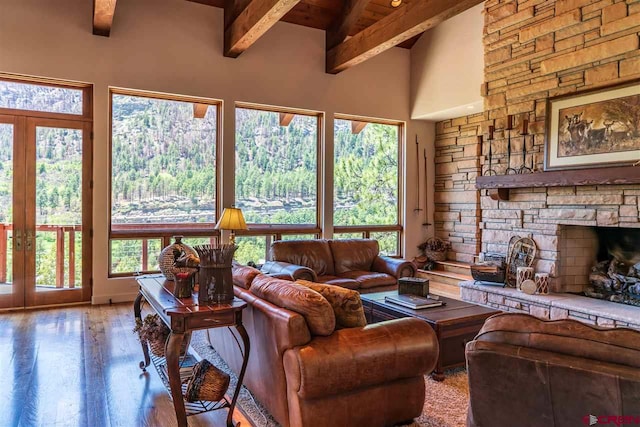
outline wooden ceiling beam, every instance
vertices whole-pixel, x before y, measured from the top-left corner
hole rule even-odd
[[[193,103],[193,112],[194,118],[202,119],[206,116],[209,105],[207,104],[197,103]]]
[[[252,0],[244,5],[241,9],[237,5],[239,0],[225,0],[225,7],[224,57],[237,57],[248,48],[297,4],[301,0]]]
[[[352,37],[327,51],[326,60],[326,73],[336,74],[365,61],[421,33],[454,16],[482,2],[484,0],[419,0],[398,8],[398,9]]]
[[[351,130],[354,135],[358,134],[367,126],[368,122],[364,122],[358,121],[353,120],[352,122],[351,120]]]
[[[327,30],[326,33],[326,49],[328,50],[342,43],[354,29],[359,19],[363,13],[370,0],[345,0],[342,8],[342,12]]]
[[[287,127],[293,119],[295,115],[295,114],[290,113],[286,113],[280,112],[279,115],[279,120],[280,126]]]
[[[94,0],[93,5],[93,34],[101,36],[109,37],[112,26],[117,0]]]

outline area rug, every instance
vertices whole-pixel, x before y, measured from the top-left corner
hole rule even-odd
[[[468,388],[466,371],[461,369],[445,372],[446,378],[443,382],[434,381],[430,376],[425,376],[426,390],[426,396],[422,414],[415,422],[405,427],[464,427],[466,423],[466,415],[468,404]],[[279,425],[262,405],[252,395],[246,388],[242,387],[238,401],[238,407],[255,427],[279,427]],[[195,331],[192,337],[191,346],[201,358],[205,358],[218,367],[230,374],[231,378],[230,390],[234,390],[237,382],[237,378],[224,361],[209,345],[204,331]]]

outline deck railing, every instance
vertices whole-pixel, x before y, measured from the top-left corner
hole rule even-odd
[[[82,225],[36,225],[36,233],[55,233],[56,254],[55,261],[55,288],[61,288],[65,287],[65,250],[68,257],[67,288],[75,288],[76,284],[76,233],[82,232]],[[13,245],[9,245],[9,239],[13,237],[13,224],[0,224],[0,283],[6,283],[9,269],[11,264],[7,262],[11,255],[9,252]],[[69,245],[64,245],[66,240]]]

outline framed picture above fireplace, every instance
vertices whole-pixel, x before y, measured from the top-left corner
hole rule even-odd
[[[640,80],[633,83],[549,99],[546,111],[545,170],[575,169],[595,167],[633,164],[640,161]]]

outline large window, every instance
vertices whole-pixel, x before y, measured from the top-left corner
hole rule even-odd
[[[392,255],[399,254],[400,224],[399,220],[400,204],[399,182],[400,172],[400,143],[403,127],[398,123],[381,123],[358,120],[337,116],[334,123],[334,229],[336,238],[366,237],[378,240],[383,253]]]
[[[236,258],[240,261],[264,261],[271,237],[281,233],[318,234],[318,158],[320,115],[316,113],[280,110],[275,111],[243,105],[236,108],[236,163],[235,198],[237,207],[241,208],[254,236],[236,239],[239,246]]]
[[[169,239],[172,234],[213,235],[217,209],[217,163],[219,120],[218,103],[211,100],[116,90],[112,90],[111,97],[111,238],[111,273],[154,270],[154,257],[150,264],[142,254],[153,253],[170,243]]]

